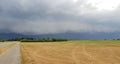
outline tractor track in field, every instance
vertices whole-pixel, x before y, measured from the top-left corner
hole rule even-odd
[[[91,63],[89,64],[97,64],[95,63],[100,64],[105,64],[105,63],[96,57],[91,53],[88,52],[85,44],[83,44],[82,49],[83,49],[83,53],[91,60]]]
[[[87,57],[85,58],[89,58],[88,59],[92,61],[88,64],[95,64],[97,62],[99,64],[106,64],[92,54],[87,51],[86,46],[87,45],[83,44],[82,43],[81,50],[79,50],[79,51],[83,52],[81,53]],[[75,64],[81,64],[79,63],[86,64],[86,62],[79,61],[81,60],[79,59],[78,58],[76,54],[76,52],[78,52],[78,48],[81,46],[76,46],[72,51],[71,56],[72,54],[73,61],[74,59]]]
[[[30,64],[36,64],[34,59],[33,58],[24,46],[25,45],[21,45],[21,49],[24,49],[22,50],[25,54],[26,56],[27,54],[27,60],[26,61]]]
[[[72,58],[75,63],[75,64],[79,64],[80,63],[77,57],[76,56],[76,52],[75,54],[76,50],[77,52],[78,46],[74,48],[71,53]]]
[[[45,62],[46,60],[49,61],[53,61],[62,62],[66,62],[66,60],[59,60],[58,58],[50,57],[43,55],[38,55],[38,53],[36,52],[31,52],[30,48],[29,51],[23,46],[25,45],[21,45],[22,47],[22,49],[24,53],[24,56],[25,54],[27,59],[26,60],[27,63],[32,64],[44,64],[42,62]],[[39,62],[34,59],[37,58],[41,58],[40,62],[41,61],[41,63],[37,63]],[[47,51],[47,50],[44,49],[44,51],[48,52]],[[32,56],[33,55],[35,56]]]

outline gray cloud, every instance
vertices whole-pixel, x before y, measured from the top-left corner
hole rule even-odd
[[[119,9],[120,11],[119,6],[117,9],[110,11],[98,11],[96,7],[94,7],[90,4],[87,3],[87,0],[80,0],[77,2],[76,3],[71,0],[50,0],[10,0],[12,1],[6,0],[0,0],[0,31],[3,32],[10,32],[26,34],[52,34],[57,33],[74,32],[120,32],[119,25],[120,21],[119,17],[120,17]]]

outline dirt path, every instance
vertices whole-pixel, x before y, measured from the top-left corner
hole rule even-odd
[[[1,45],[0,43],[0,48],[2,48],[11,44],[14,44],[12,43],[2,43]]]
[[[21,60],[20,59],[20,52],[19,43],[16,43],[12,48],[7,51],[4,55],[0,56],[0,64],[20,64]]]

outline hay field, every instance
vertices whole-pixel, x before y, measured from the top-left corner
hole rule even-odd
[[[4,43],[5,42],[0,42],[0,44]]]
[[[22,62],[24,64],[120,64],[120,41],[69,41],[67,42],[53,42],[55,43],[51,42],[47,43],[48,42],[44,43],[34,43],[36,42],[30,43],[24,43],[26,42],[21,43]]]

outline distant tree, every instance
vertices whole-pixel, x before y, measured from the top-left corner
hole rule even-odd
[[[117,39],[112,39],[115,40]]]
[[[120,40],[120,39],[116,39],[119,40]]]

